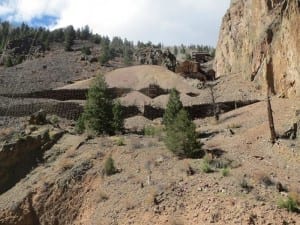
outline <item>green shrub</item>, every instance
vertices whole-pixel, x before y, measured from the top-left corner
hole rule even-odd
[[[125,145],[124,138],[121,137],[115,140],[117,141],[115,142],[117,146],[124,146]]]
[[[105,174],[108,176],[110,176],[118,172],[117,171],[117,170],[114,164],[114,161],[112,157],[110,155],[105,162],[104,169]]]
[[[209,163],[205,161],[203,161],[201,168],[202,172],[207,173],[211,173],[215,171],[211,168],[211,167]]]
[[[144,129],[143,134],[144,132],[144,135],[148,136],[152,136],[152,138],[155,134],[155,127],[150,125],[149,126],[145,126]]]
[[[185,59],[187,60],[191,60],[192,58],[191,54],[187,53],[185,55]]]
[[[91,55],[91,51],[89,47],[82,47],[81,52],[83,53],[81,54],[87,55]]]
[[[149,126],[145,126],[143,131],[144,135],[153,137],[157,136],[160,137],[162,135],[163,131],[164,130],[160,127],[158,127],[151,125],[147,125]]]
[[[80,134],[84,132],[85,128],[84,122],[85,118],[84,120],[84,114],[82,114],[78,119],[76,123],[76,124],[75,128],[76,132]]]
[[[8,56],[5,61],[5,66],[8,67],[12,67],[13,66],[13,62],[10,56]]]
[[[223,168],[221,171],[223,177],[227,177],[228,176],[230,172],[229,168]]]
[[[208,156],[210,155],[206,155],[203,157],[203,161],[201,165],[201,171],[205,173],[209,173],[214,172],[214,171],[211,165],[212,159]]]
[[[287,196],[289,197],[285,200],[281,199],[280,201],[279,199],[278,205],[280,208],[284,208],[288,210],[286,211],[293,212],[298,212],[299,210],[298,205],[296,200],[290,196]]]
[[[52,115],[49,120],[51,120],[49,121],[53,124],[58,124],[59,123],[59,119],[56,115]]]

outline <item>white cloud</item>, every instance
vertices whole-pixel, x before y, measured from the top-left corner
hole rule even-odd
[[[49,1],[45,0],[3,0],[5,1],[0,1],[0,16],[1,18],[5,18],[5,16],[9,14],[9,18],[15,22],[28,22],[35,18],[39,18],[45,15],[49,15],[58,17],[63,13],[64,7],[65,7],[68,0],[53,0]],[[6,10],[6,12],[1,10],[1,8],[7,9]]]
[[[63,12],[63,8],[65,5],[66,1],[62,0],[63,1],[55,0],[48,1],[40,0],[17,0],[16,3],[17,20],[29,21],[35,17],[40,17],[46,14],[48,15],[59,16]]]
[[[13,10],[9,7],[5,5],[0,5],[0,15],[7,15],[13,12]]]
[[[127,37],[130,40],[138,41],[136,40],[159,42],[166,44],[195,43],[201,43],[214,45],[217,39],[219,26],[223,15],[226,9],[229,5],[230,0],[130,0],[46,0],[10,0],[0,1],[0,17],[5,18],[9,18],[19,22],[24,21],[28,22],[35,18],[40,18],[44,15],[53,16],[58,18],[57,23],[55,27],[63,27],[71,24],[77,28],[82,27],[87,24],[90,26],[93,31],[103,35]]]

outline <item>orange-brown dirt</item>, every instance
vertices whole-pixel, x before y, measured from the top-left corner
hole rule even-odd
[[[180,224],[198,225],[215,224],[244,224],[248,225],[283,224],[300,224],[300,214],[290,212],[279,207],[279,200],[286,200],[290,194],[300,205],[300,145],[299,132],[296,140],[278,139],[274,145],[270,144],[266,104],[261,84],[247,81],[239,73],[221,76],[215,81],[214,94],[217,102],[254,100],[258,98],[259,102],[221,114],[218,123],[211,117],[194,120],[206,157],[198,159],[178,159],[164,145],[161,118],[152,121],[140,115],[126,119],[125,126],[128,130],[140,132],[149,125],[156,127],[152,136],[129,134],[111,137],[94,137],[91,131],[79,136],[74,130],[74,121],[68,121],[50,115],[51,124],[31,127],[26,124],[27,118],[0,118],[0,153],[9,140],[16,138],[22,144],[26,145],[26,135],[35,130],[43,130],[46,126],[65,133],[53,146],[46,150],[28,173],[19,180],[8,190],[0,194],[0,225],[66,225],[167,224],[171,225]],[[58,47],[51,52],[47,52],[44,58],[31,60],[9,69],[0,68],[1,95],[52,89],[84,89],[88,87],[96,73],[111,70],[80,60],[80,53],[75,51],[67,53]],[[105,76],[110,87],[131,88],[130,92],[120,98],[123,105],[129,106],[133,104],[139,106],[150,104],[164,109],[168,100],[167,92],[152,98],[147,96],[144,89],[154,83],[164,90],[176,87],[180,92],[184,106],[208,103],[212,101],[209,88],[197,89],[199,80],[185,79],[161,67],[155,66],[134,66],[109,72]],[[275,129],[279,135],[288,130],[295,121],[299,124],[300,99],[295,97],[290,99],[283,99],[273,96],[271,101],[274,114]],[[16,104],[50,101],[39,99],[14,99],[6,97],[0,97],[1,107]],[[114,160],[119,173],[107,177],[103,171],[105,162],[110,155]],[[211,161],[212,173],[205,173],[204,165]],[[117,61],[112,63],[114,68],[123,66]],[[81,81],[65,86],[77,80]],[[23,167],[22,161],[17,166]]]
[[[0,196],[0,224],[4,225],[58,224],[203,224],[299,224],[300,214],[292,213],[278,207],[278,200],[286,198],[287,193],[278,191],[275,184],[279,182],[291,192],[299,194],[300,144],[299,138],[295,140],[278,140],[275,145],[270,144],[265,102],[261,102],[220,115],[220,120],[217,124],[211,117],[195,121],[198,131],[203,134],[201,140],[207,152],[207,157],[213,157],[220,162],[232,161],[228,176],[222,176],[222,169],[216,169],[211,173],[204,173],[201,168],[205,159],[191,159],[179,160],[163,145],[161,134],[154,137],[131,135],[115,137],[98,137],[89,140],[82,136],[71,134],[65,134],[60,141],[44,154],[45,162],[34,169],[14,187]],[[288,129],[295,112],[299,107],[299,99],[287,100],[274,97],[272,101],[276,130],[281,133]],[[111,154],[120,173],[107,177],[103,173],[104,161]],[[196,172],[192,176],[189,172],[191,167]],[[124,146],[118,146],[119,142],[124,142]],[[269,178],[270,183],[266,182],[265,177]]]

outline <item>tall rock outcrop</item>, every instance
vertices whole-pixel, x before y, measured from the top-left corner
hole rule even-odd
[[[284,97],[300,96],[300,0],[232,0],[230,7],[223,19],[219,39],[214,66],[218,76],[230,74],[239,74],[247,79],[257,83],[257,87],[266,87],[267,82],[273,92]]]

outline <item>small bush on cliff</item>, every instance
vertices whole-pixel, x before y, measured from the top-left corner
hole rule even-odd
[[[91,51],[89,47],[82,47],[81,51],[83,53],[81,54],[87,55],[91,55],[92,52]]]
[[[84,132],[85,128],[83,114],[78,118],[78,119],[76,123],[75,129],[77,133],[81,133],[80,134]]]
[[[293,212],[299,212],[299,208],[297,207],[299,207],[296,200],[291,196],[287,196],[289,197],[285,200],[279,200],[278,205],[280,208],[284,208],[288,210],[286,211]]]
[[[13,66],[13,62],[10,56],[9,55],[5,61],[5,66],[8,67],[12,67]]]
[[[97,76],[88,92],[87,100],[84,109],[83,113],[77,122],[77,131],[82,132],[87,129],[95,131],[98,134],[109,134],[109,135],[113,134],[117,131],[121,130],[123,123],[122,113],[120,111],[120,105],[117,104],[114,108],[113,99],[109,92],[107,83],[102,75]]]
[[[110,176],[118,172],[118,171],[115,166],[113,158],[110,155],[105,162],[104,169],[104,173],[108,176]]]

